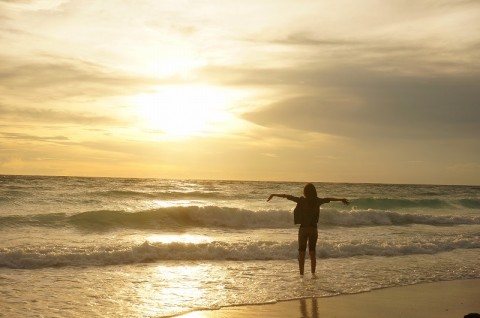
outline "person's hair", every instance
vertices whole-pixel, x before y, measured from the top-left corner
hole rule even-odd
[[[311,183],[309,183],[305,185],[304,190],[304,195],[307,200],[311,202],[317,198],[317,192],[315,186]]]

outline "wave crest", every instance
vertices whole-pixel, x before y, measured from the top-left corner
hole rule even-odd
[[[259,260],[281,260],[296,259],[297,241],[277,242],[273,241],[237,242],[232,243],[216,241],[214,242],[194,244],[177,242],[165,243],[145,243],[127,247],[123,246],[87,247],[80,248],[59,246],[55,247],[39,247],[0,249],[0,267],[17,268],[36,268],[66,266],[117,265],[176,260],[234,260],[238,261]],[[471,249],[480,248],[480,241],[478,235],[460,235],[425,239],[414,239],[402,241],[387,241],[376,239],[355,240],[338,242],[319,242],[317,249],[317,255],[321,258],[344,258],[360,256],[399,256],[417,254],[432,254],[449,251],[456,249]]]
[[[287,228],[294,227],[292,213],[288,211],[275,210],[263,211],[254,211],[242,209],[213,206],[200,207],[195,205],[187,207],[171,207],[135,212],[130,212],[111,210],[89,211],[72,215],[61,213],[44,214],[25,216],[6,216],[0,217],[0,227],[19,227],[23,226],[52,227],[72,226],[80,229],[97,231],[112,230],[117,228],[150,229],[176,229],[196,227],[213,228],[236,228],[240,229],[273,228]],[[480,215],[434,215],[392,212],[381,210],[360,210],[340,211],[333,209],[321,209],[319,224],[335,226],[370,226],[422,224],[427,225],[445,225],[480,224]]]
[[[459,215],[455,216],[447,215],[436,215],[418,214],[402,213],[378,210],[354,210],[346,212],[341,212],[333,210],[322,210],[320,217],[320,223],[339,226],[362,226],[385,225],[410,225],[414,224],[435,225],[451,225],[474,224],[480,224],[480,216]]]
[[[90,228],[94,229],[99,228],[124,227],[129,228],[175,228],[196,227],[219,228],[284,228],[292,226],[291,213],[286,211],[261,211],[257,212],[248,210],[211,206],[205,207],[191,206],[189,207],[174,207],[157,209],[132,213],[119,211],[90,211],[74,215],[68,218],[68,222],[76,226]]]

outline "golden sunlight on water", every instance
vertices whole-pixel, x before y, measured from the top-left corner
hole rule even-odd
[[[180,234],[176,235],[172,234],[170,235],[151,235],[145,238],[146,241],[150,243],[164,243],[166,244],[175,242],[182,243],[199,244],[212,242],[211,238],[206,236],[186,234]]]
[[[159,208],[179,207],[200,206],[204,206],[208,204],[212,204],[214,203],[206,202],[204,199],[203,201],[199,200],[150,200],[152,201],[148,202],[148,207],[152,209]]]
[[[202,312],[196,311],[198,312],[193,312],[180,316],[183,318],[205,318],[211,316],[211,312]]]
[[[204,277],[206,268],[203,266],[176,265],[178,266],[159,266],[147,275],[148,279],[136,286],[135,291],[137,295],[136,299],[143,299],[143,304],[135,309],[142,316],[149,316],[161,314],[165,314],[165,309],[162,305],[168,304],[168,311],[173,312],[179,312],[186,311],[190,308],[189,305],[203,298],[205,292],[202,287],[201,279],[190,279],[197,277]],[[185,284],[186,280],[190,283]]]

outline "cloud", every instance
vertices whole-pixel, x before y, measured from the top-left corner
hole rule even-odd
[[[34,1],[30,0],[0,0],[0,3],[13,4],[30,4]]]
[[[131,94],[140,91],[146,91],[153,86],[163,84],[165,81],[146,76],[134,75],[107,68],[100,65],[79,60],[57,58],[44,58],[40,60],[34,60],[27,62],[19,62],[7,57],[1,57],[5,62],[0,67],[0,87],[6,90],[11,94],[28,97],[33,95],[37,99],[45,99],[75,97],[79,96],[92,97],[101,97]]]
[[[17,140],[31,141],[52,142],[61,141],[59,142],[64,142],[69,140],[69,138],[64,136],[58,135],[60,136],[40,136],[22,133],[1,132],[0,134],[1,138]]]
[[[245,40],[254,42],[259,43],[265,43],[282,45],[291,46],[309,46],[330,47],[352,45],[357,45],[361,43],[359,41],[343,39],[332,37],[322,37],[316,36],[310,32],[303,31],[299,31],[284,35],[281,37],[276,37],[270,38],[260,35],[253,37],[246,37]]]
[[[373,71],[357,67],[329,69],[274,70],[270,73],[264,70],[258,70],[258,76],[251,70],[246,72],[247,77],[254,81],[267,81],[272,78],[271,84],[284,84],[283,94],[278,100],[258,110],[244,114],[244,118],[256,124],[268,127],[284,127],[317,132],[341,136],[383,138],[393,137],[400,138],[457,138],[462,137],[479,138],[478,123],[480,119],[480,109],[477,104],[480,99],[480,92],[476,83],[480,83],[480,74],[407,75],[407,74]]]
[[[117,118],[105,116],[96,115],[88,113],[55,110],[38,108],[20,107],[8,107],[0,104],[0,117],[3,119],[8,119],[12,120],[16,123],[20,122],[51,123],[69,124],[90,125],[116,125],[125,124],[125,121]]]
[[[40,10],[51,10],[57,8],[70,0],[14,0],[0,0],[0,5],[2,4],[11,5],[18,9],[35,11]]]
[[[441,0],[443,1],[438,1],[437,6],[442,7],[448,7],[446,8],[455,7],[461,7],[466,6],[464,5],[470,6],[470,5],[478,7],[479,3],[478,0],[453,0],[455,1],[449,0]]]

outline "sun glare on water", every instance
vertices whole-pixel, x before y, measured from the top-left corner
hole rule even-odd
[[[154,243],[162,243],[166,244],[175,242],[184,243],[195,244],[208,243],[212,241],[212,239],[206,236],[186,234],[181,234],[175,235],[173,234],[169,235],[151,235],[145,238],[147,242]]]
[[[161,87],[156,93],[137,95],[134,99],[135,113],[139,120],[141,128],[157,132],[171,139],[178,139],[196,136],[203,136],[225,132],[231,127],[234,120],[234,115],[230,112],[238,96],[234,92],[217,87],[205,85],[168,85]]]

